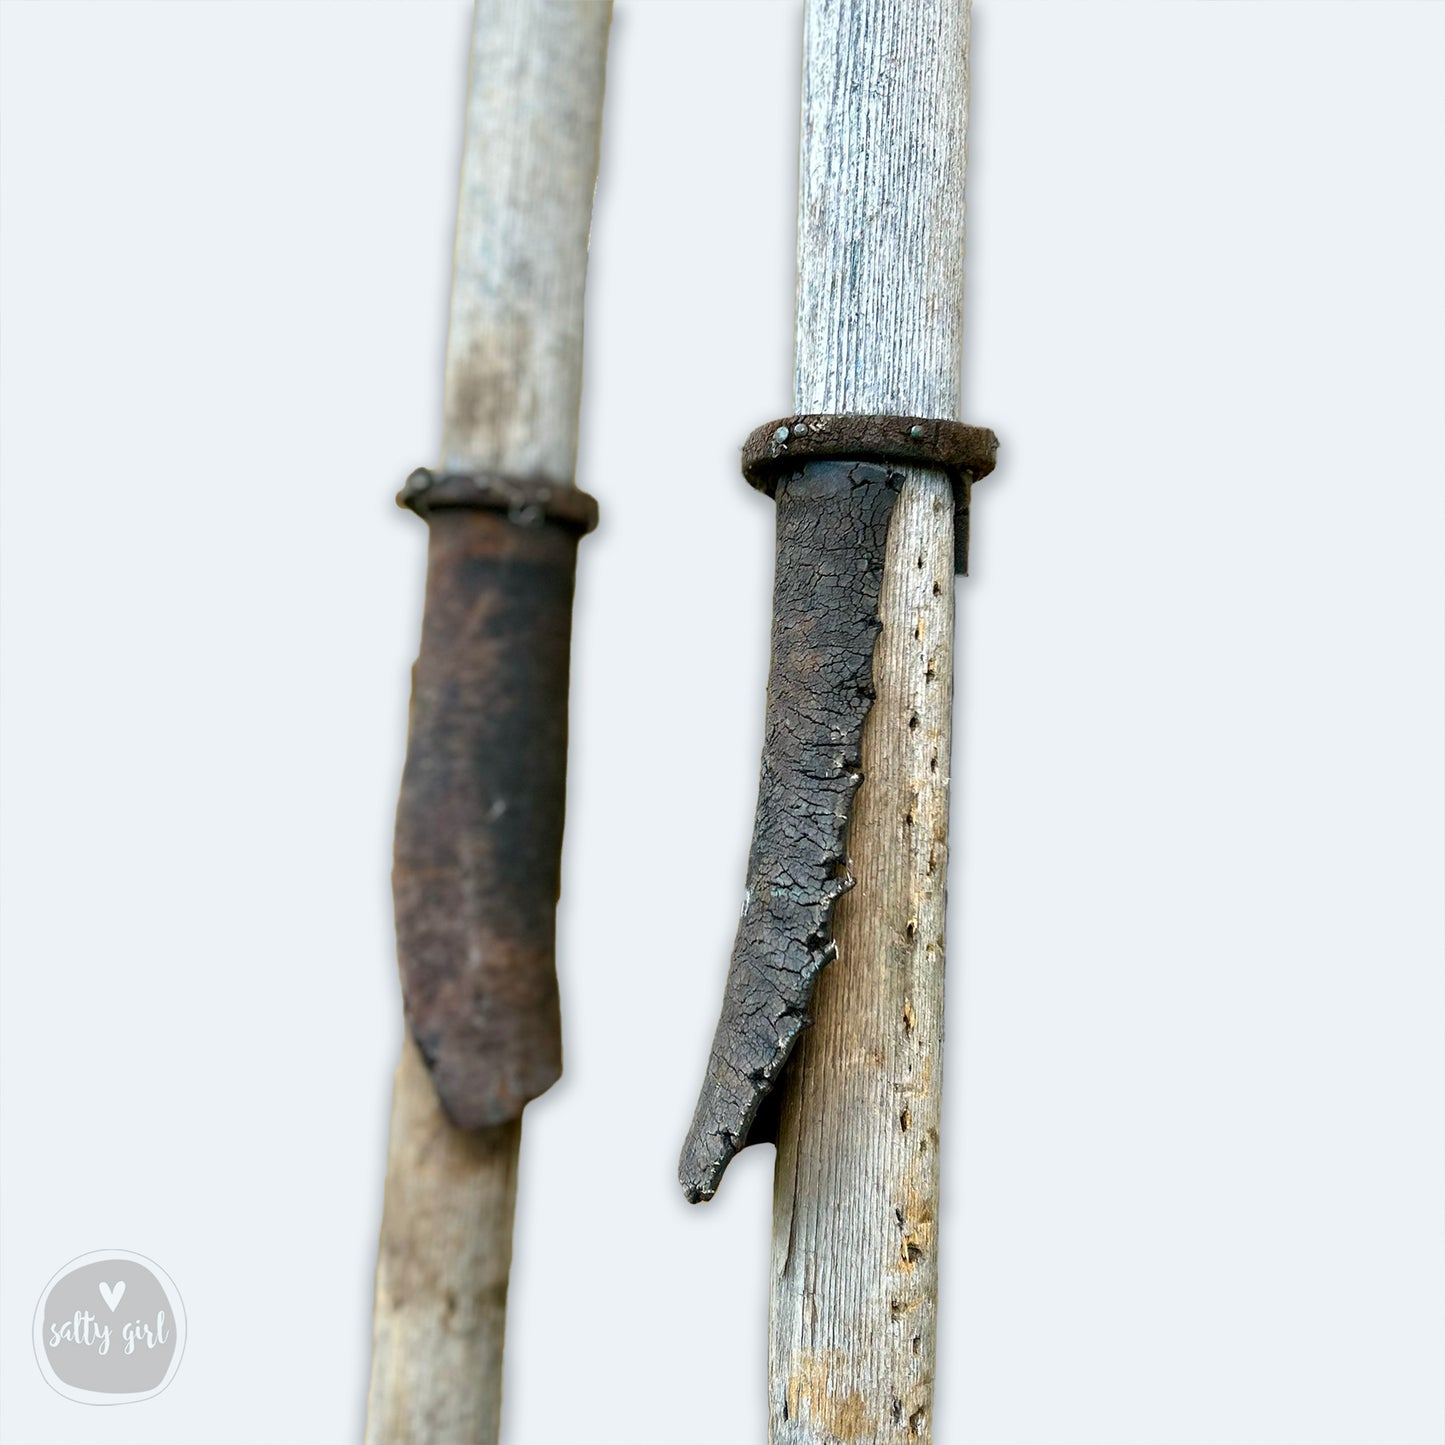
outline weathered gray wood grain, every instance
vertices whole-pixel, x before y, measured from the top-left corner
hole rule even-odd
[[[610,4],[602,0],[479,0],[474,27],[465,150],[458,210],[444,405],[443,468],[486,469],[572,484],[577,450],[587,240],[596,178]],[[365,1438],[369,1445],[484,1445],[498,1438],[505,1312],[521,1132],[520,1121],[472,1133],[457,1131],[444,1116],[421,1058],[408,1036],[396,1075],[384,1211],[376,1280],[372,1374]]]
[[[429,1075],[413,1040],[407,1033],[395,1077],[383,1221],[376,1280],[372,1370],[365,1439],[368,1445],[437,1445],[497,1440],[502,1390],[502,1352],[522,1121],[470,1133],[453,1128],[440,1108]]]
[[[479,0],[473,41],[465,149],[459,198],[444,402],[442,468],[489,467],[508,474],[573,483],[576,464],[587,249],[597,170],[610,0]]]
[[[873,665],[877,698],[864,731],[861,784],[854,807],[848,848],[857,886],[838,902],[834,923],[839,957],[818,976],[813,1027],[803,1034],[789,1068],[776,1168],[770,1331],[770,1431],[775,1445],[848,1441],[914,1442],[929,1439],[934,1384],[945,893],[953,667],[953,541],[951,488],[942,474],[913,471],[894,509],[880,601],[881,631]],[[806,11],[800,184],[794,405],[798,411],[889,412],[959,418],[968,17],[963,0],[809,0]]]

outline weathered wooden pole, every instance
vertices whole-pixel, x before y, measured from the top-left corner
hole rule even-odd
[[[902,486],[888,532],[873,669],[876,698],[863,732],[860,786],[850,824],[848,854],[856,886],[839,900],[833,921],[838,957],[818,975],[812,1027],[803,1032],[787,1071],[776,1165],[770,1322],[770,1424],[775,1445],[830,1441],[913,1442],[930,1438],[935,1365],[945,898],[953,676],[954,492],[937,470],[911,470]],[[799,413],[900,413],[942,418],[960,417],[968,35],[967,0],[808,0],[805,19],[796,304],[795,407]]]
[[[555,904],[555,850],[530,872],[547,874],[525,935],[509,913],[528,900],[478,896],[560,829],[560,776],[543,818],[509,857],[488,830],[529,811],[528,768],[559,768],[565,753],[565,699],[538,695],[518,715],[514,691],[533,680],[498,674],[501,657],[527,656],[528,594],[505,581],[471,600],[457,591],[474,574],[524,581],[571,557],[543,520],[579,516],[575,484],[587,243],[596,177],[610,4],[592,0],[478,0],[472,45],[466,139],[458,210],[440,474],[408,487],[412,505],[432,518],[427,614],[413,700],[412,741],[398,830],[398,921],[409,1024],[396,1077],[375,1302],[373,1359],[365,1438],[369,1445],[480,1445],[498,1439],[504,1329],[523,1103],[557,1077],[555,982],[550,977],[551,906]],[[550,646],[565,689],[570,574],[541,600]],[[430,808],[461,812],[460,837],[422,838]],[[473,716],[447,717],[454,690],[479,714],[490,731],[469,737]],[[459,651],[426,664],[434,637]],[[419,756],[419,733],[441,746]],[[447,566],[451,594],[432,587]],[[488,991],[466,992],[489,969]],[[515,1028],[500,1003],[523,1010]],[[506,749],[521,747],[509,778]]]

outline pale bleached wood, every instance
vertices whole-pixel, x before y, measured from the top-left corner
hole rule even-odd
[[[950,485],[936,473],[912,472],[894,509],[880,604],[882,629],[875,657],[876,701],[867,722],[848,853],[857,885],[837,906],[838,958],[819,975],[813,1027],[804,1034],[789,1070],[776,1167],[770,1329],[770,1430],[775,1445],[846,1441],[913,1442],[931,1439],[936,1327],[945,897],[953,664],[953,509]],[[795,408],[804,411],[877,412],[959,417],[962,337],[963,221],[968,15],[962,0],[809,0],[806,15],[799,215]]]
[[[473,32],[465,148],[459,197],[444,402],[443,467],[489,469],[570,484],[574,481],[582,368],[582,324],[588,235],[597,170],[610,0],[479,0]],[[396,1074],[374,1310],[373,1359],[365,1438],[368,1445],[489,1445],[499,1434],[505,1316],[522,1122],[473,1133],[458,1132],[444,1117],[419,1054],[408,1037]]]
[[[522,1121],[472,1133],[455,1130],[441,1112],[428,1074],[413,1041],[407,1036],[395,1077],[383,1229],[377,1268],[372,1371],[366,1435],[368,1445],[493,1441],[497,1438],[502,1382],[501,1363]]]
[[[591,211],[596,182],[610,0],[480,0],[474,34],[465,150],[460,188],[444,403],[443,466],[487,466],[517,476],[540,476],[565,484],[574,482],[580,398],[584,290]]]

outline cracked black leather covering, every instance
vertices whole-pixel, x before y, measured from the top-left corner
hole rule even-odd
[[[808,1022],[815,975],[835,955],[831,924],[835,901],[853,885],[847,862],[847,822],[859,783],[862,731],[873,697],[873,652],[880,629],[878,608],[889,522],[905,473],[885,463],[829,459],[800,461],[776,478],[777,535],[771,658],[759,793],[745,895],[719,1019],[696,1112],[681,1155],[678,1178],[690,1202],[712,1198],[727,1163],[757,1133],[758,1112],[778,1083],[799,1034]]]
[[[447,1116],[462,1130],[486,1129],[516,1117],[560,1076],[562,1039],[554,952],[564,814],[571,619],[578,539],[596,519],[596,502],[572,489],[525,479],[419,471],[398,500],[427,518],[429,537],[425,610],[412,690],[407,752],[397,813],[393,878],[398,954],[406,1019]]]

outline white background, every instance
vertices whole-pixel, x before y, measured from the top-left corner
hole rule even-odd
[[[1436,4],[977,4],[969,183],[966,417],[999,431],[1001,468],[975,492],[973,577],[961,583],[937,1441],[966,1445],[1417,1445],[1442,1439],[1441,528],[1445,9]],[[391,1070],[400,1032],[386,875],[422,586],[423,528],[390,500],[409,468],[435,458],[469,12],[463,4],[108,4],[3,5],[4,1152],[0,1431],[8,1445],[337,1445],[360,1437]],[[505,1437],[514,1445],[760,1440],[772,1151],[748,1150],[711,1206],[687,1207],[673,1175],[713,1025],[741,887],[760,735],[771,558],[771,509],[735,475],[740,438],[789,405],[799,16],[796,4],[619,4],[592,249],[580,482],[603,500],[604,527],[581,549],[561,958],[568,1073],[527,1115],[508,1344]],[[116,1245],[155,1257],[182,1290],[192,1337],[173,1387],[150,1403],[99,1411],[52,1395],[31,1360],[30,1317],[42,1284],[73,1255]]]

